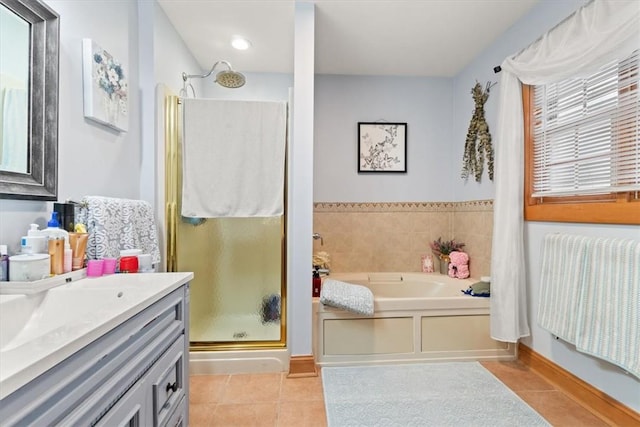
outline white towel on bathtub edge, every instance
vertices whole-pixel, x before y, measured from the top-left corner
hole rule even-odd
[[[374,301],[373,294],[370,289],[364,286],[342,282],[331,279],[324,279],[321,290],[320,301],[323,304],[352,312],[358,314],[370,316],[374,315]]]

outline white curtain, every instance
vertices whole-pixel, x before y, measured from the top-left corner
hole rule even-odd
[[[500,99],[496,137],[495,170],[494,230],[492,246],[491,335],[494,339],[512,343],[530,334],[526,311],[526,298],[523,223],[523,169],[524,155],[523,114],[521,84],[543,84],[574,76],[591,74],[603,65],[615,59],[621,59],[640,47],[640,0],[594,0],[584,6],[515,57],[507,58],[502,64]]]

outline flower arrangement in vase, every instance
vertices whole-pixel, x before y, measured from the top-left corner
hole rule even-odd
[[[438,239],[433,241],[430,245],[433,252],[440,260],[440,272],[443,274],[447,274],[448,269],[448,265],[450,261],[449,256],[451,252],[456,251],[460,251],[465,245],[465,243],[459,242],[454,239],[450,240],[443,240],[440,236]]]

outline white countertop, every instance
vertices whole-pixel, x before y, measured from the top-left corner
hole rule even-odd
[[[43,292],[27,295],[0,295],[0,349],[0,400],[5,397],[117,326],[192,279],[193,273],[152,273],[108,275],[96,278],[87,278],[61,285]]]

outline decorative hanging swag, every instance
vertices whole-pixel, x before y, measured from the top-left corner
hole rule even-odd
[[[484,88],[477,81],[471,92],[475,103],[475,107],[466,138],[463,160],[463,166],[461,177],[466,180],[472,174],[475,178],[476,182],[480,182],[483,171],[485,155],[487,159],[488,172],[490,180],[493,180],[493,150],[491,142],[491,136],[488,125],[485,118],[484,105],[488,99],[491,87],[496,84],[489,81]]]

